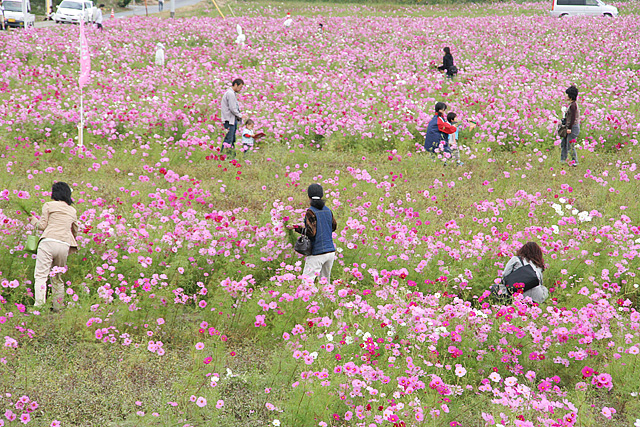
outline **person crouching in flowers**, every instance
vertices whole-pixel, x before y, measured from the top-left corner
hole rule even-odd
[[[71,189],[65,182],[57,182],[52,185],[51,200],[43,205],[41,218],[32,217],[30,221],[37,229],[43,230],[37,250],[35,271],[34,275],[35,281],[34,287],[35,299],[34,307],[43,307],[46,302],[47,280],[54,267],[62,268],[66,267],[68,254],[77,250],[76,238],[78,229],[76,209],[72,206]],[[53,311],[59,311],[63,304],[65,288],[60,272],[51,277],[51,282],[53,289]]]
[[[296,231],[297,233],[304,234],[311,240],[312,246],[312,253],[306,257],[303,275],[315,280],[316,276],[324,277],[329,280],[335,257],[336,248],[333,239],[332,233],[336,230],[337,224],[336,220],[332,212],[325,204],[323,198],[323,187],[314,183],[309,186],[307,192],[310,202],[310,206],[305,215],[304,222],[304,226],[286,226]]]
[[[437,102],[435,105],[435,114],[428,124],[425,138],[424,149],[429,152],[434,153],[441,148],[446,153],[450,153],[451,151],[448,144],[449,135],[453,134],[457,131],[457,127],[448,123],[446,119],[447,105],[443,102]]]
[[[504,269],[502,276],[503,280],[513,272],[527,265],[531,265],[538,279],[538,285],[522,293],[526,297],[530,297],[535,303],[542,303],[549,297],[549,291],[543,284],[543,272],[545,268],[542,250],[538,244],[534,242],[528,242],[521,247],[513,257],[509,260]],[[502,281],[500,284],[492,285],[491,290],[492,294],[499,298],[507,298],[511,296],[510,292],[506,287]]]

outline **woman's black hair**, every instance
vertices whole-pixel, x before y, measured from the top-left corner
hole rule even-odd
[[[442,50],[444,51],[446,55],[451,55],[450,48],[448,47],[446,47]]]
[[[73,201],[71,198],[71,189],[67,183],[63,182],[55,182],[52,187],[51,199],[57,201],[61,201],[65,202],[69,205],[73,205]]]
[[[437,102],[435,105],[435,113],[441,116],[441,113],[438,112],[441,110],[445,110],[447,109],[447,105],[443,102]]]
[[[569,87],[565,92],[569,98],[573,101],[576,101],[579,92],[576,86],[573,85]]]
[[[449,112],[446,117],[448,122],[453,122],[456,118],[457,114],[454,112]]]
[[[314,183],[309,186],[307,190],[308,196],[310,199],[310,206],[320,210],[324,208],[326,202],[322,199],[323,195],[323,189],[321,185]]]

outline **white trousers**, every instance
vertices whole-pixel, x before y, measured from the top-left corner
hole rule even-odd
[[[63,306],[65,286],[60,273],[50,278],[50,273],[53,267],[65,267],[67,263],[67,259],[69,251],[69,246],[62,243],[47,241],[41,241],[38,246],[34,278],[35,278],[34,290],[35,296],[35,307],[40,307],[46,304],[47,280],[50,279],[53,290],[52,294],[53,298],[53,305],[55,309],[59,309]]]
[[[329,280],[330,278],[331,271],[335,258],[335,252],[325,253],[327,254],[315,255],[310,255],[306,257],[303,275],[311,278],[315,281],[316,276],[325,277]]]

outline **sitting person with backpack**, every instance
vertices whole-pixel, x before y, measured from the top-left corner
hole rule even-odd
[[[511,258],[504,268],[502,280],[499,284],[493,285],[491,289],[492,294],[498,298],[502,299],[511,297],[515,293],[522,293],[526,297],[530,297],[535,303],[542,303],[549,297],[549,291],[543,284],[543,272],[545,268],[544,263],[542,250],[538,244],[534,242],[528,242],[519,249],[515,256]]]
[[[440,71],[446,72],[447,78],[451,78],[458,73],[458,69],[454,64],[454,60],[449,47],[445,47],[443,50],[445,54],[443,58],[443,65],[436,68]]]

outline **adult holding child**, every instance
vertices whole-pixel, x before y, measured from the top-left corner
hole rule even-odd
[[[221,110],[222,120],[224,127],[227,131],[223,143],[223,144],[235,150],[236,134],[238,128],[242,123],[242,118],[240,105],[237,99],[237,94],[243,89],[244,83],[243,79],[238,78],[232,81],[232,85],[224,94],[221,101]]]
[[[448,136],[455,133],[457,131],[457,127],[447,122],[446,117],[448,106],[443,102],[437,102],[435,105],[435,114],[428,124],[425,139],[424,147],[427,152],[435,153],[436,148],[442,148],[446,153],[450,153],[451,151],[448,144]]]
[[[65,288],[60,272],[51,276],[52,267],[66,268],[68,254],[77,250],[76,238],[78,229],[76,209],[72,206],[71,189],[67,183],[57,182],[52,185],[51,197],[52,201],[45,203],[42,209],[42,214],[40,218],[32,217],[30,221],[37,229],[43,230],[38,244],[34,279],[35,307],[43,307],[46,302],[47,280],[50,276],[53,289],[53,311],[59,311],[63,305]]]
[[[534,242],[526,242],[508,262],[503,270],[502,279],[500,283],[491,287],[491,291],[493,295],[499,298],[507,298],[511,296],[515,293],[521,292],[526,297],[530,297],[535,303],[542,303],[549,297],[549,291],[543,284],[543,272],[545,268],[542,250],[538,244]]]
[[[566,108],[564,119],[565,119],[566,130],[564,131],[566,135],[562,137],[561,146],[561,163],[567,162],[568,153],[571,153],[572,160],[571,165],[575,167],[578,163],[577,154],[575,147],[580,130],[579,121],[580,116],[577,102],[578,90],[573,84],[565,91],[566,95],[566,101],[570,104]]]
[[[307,192],[310,202],[310,206],[306,212],[303,226],[287,226],[287,228],[295,230],[298,233],[305,235],[310,239],[312,247],[311,254],[306,257],[303,273],[304,276],[311,278],[315,281],[316,276],[324,277],[329,280],[333,264],[335,260],[335,254],[336,248],[334,243],[332,233],[337,229],[337,222],[331,210],[327,207],[323,198],[323,189],[321,185],[314,183],[308,187]]]

